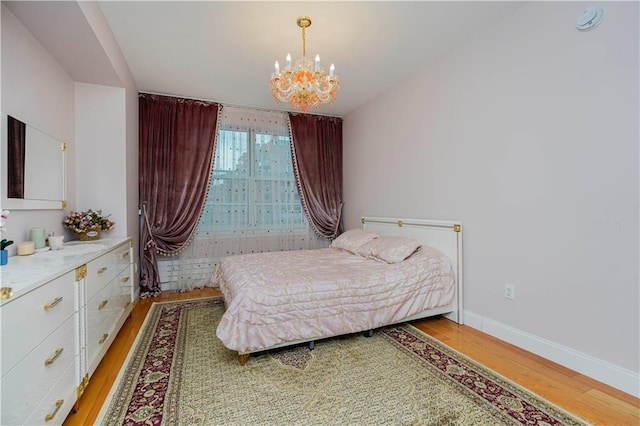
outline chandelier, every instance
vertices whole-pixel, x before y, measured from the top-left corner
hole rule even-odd
[[[306,112],[309,107],[319,108],[319,103],[328,103],[333,104],[339,86],[338,77],[335,73],[335,65],[331,64],[328,77],[320,65],[320,55],[315,55],[315,62],[306,57],[306,30],[311,24],[311,19],[307,17],[299,17],[296,22],[302,30],[302,58],[296,60],[292,69],[291,55],[287,53],[285,69],[281,72],[279,62],[275,61],[275,70],[271,77],[270,85],[274,99],[278,102],[289,102],[294,107]]]

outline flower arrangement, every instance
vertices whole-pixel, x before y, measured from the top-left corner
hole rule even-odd
[[[78,212],[72,211],[64,218],[63,223],[64,227],[72,230],[77,233],[81,233],[97,229],[104,231],[107,231],[113,228],[116,223],[108,219],[111,215],[103,215],[101,210],[97,210],[97,211],[89,209],[88,211],[82,212]]]

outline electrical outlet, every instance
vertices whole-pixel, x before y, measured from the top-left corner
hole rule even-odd
[[[515,288],[513,285],[509,284],[505,284],[504,295],[504,297],[510,300],[515,300]]]

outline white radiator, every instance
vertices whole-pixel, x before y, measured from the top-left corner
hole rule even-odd
[[[158,268],[161,290],[166,291],[179,290],[179,282],[196,282],[201,283],[197,286],[202,286],[208,282],[218,263],[218,259],[210,258],[195,259],[180,261],[170,258],[158,258]]]

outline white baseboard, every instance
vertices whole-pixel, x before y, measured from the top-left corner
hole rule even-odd
[[[464,324],[535,354],[615,388],[634,396],[640,399],[640,374],[596,358],[592,356],[572,349],[482,316],[465,310],[464,315]]]

